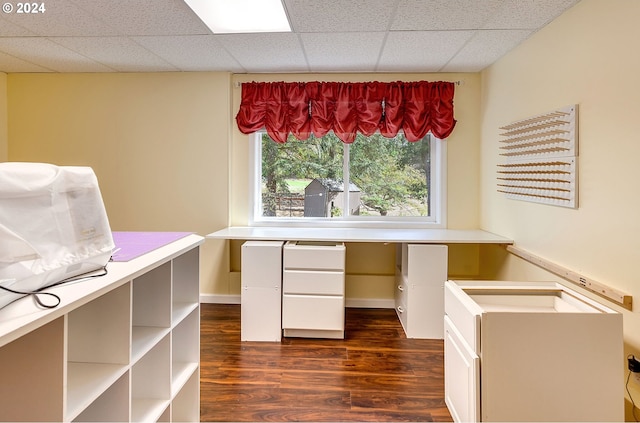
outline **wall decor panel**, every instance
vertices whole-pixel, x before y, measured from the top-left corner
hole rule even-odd
[[[577,173],[578,143],[577,122],[577,104],[553,110],[543,114],[523,119],[501,127],[500,154],[503,159],[498,165],[497,187],[498,191],[504,193],[508,198],[574,208],[578,208]]]

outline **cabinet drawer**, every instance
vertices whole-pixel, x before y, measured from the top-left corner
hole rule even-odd
[[[294,270],[285,270],[283,282],[283,292],[286,294],[306,294],[329,295],[336,295],[340,296],[344,295],[344,272],[336,271],[316,271]]]
[[[288,241],[284,248],[284,255],[283,260],[285,269],[327,270],[339,270],[344,271],[345,265],[345,247],[343,243],[325,242],[314,242]]]
[[[289,295],[285,294],[283,297],[283,309],[282,324],[284,329],[301,329],[324,330],[343,330],[344,326],[344,297],[328,297],[308,295]]]

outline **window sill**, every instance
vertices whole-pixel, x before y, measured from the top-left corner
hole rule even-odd
[[[304,228],[317,229],[332,228],[355,229],[361,228],[378,229],[446,229],[446,224],[442,222],[433,222],[416,219],[414,221],[404,218],[392,219],[394,218],[387,218],[383,221],[373,219],[369,220],[361,219],[312,219],[308,218],[300,219],[288,219],[279,217],[272,220],[266,219],[251,221],[248,226],[253,227],[275,228],[282,227]]]

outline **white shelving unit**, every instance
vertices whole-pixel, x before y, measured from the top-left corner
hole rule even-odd
[[[199,247],[204,238],[194,235],[189,235],[128,262],[107,264],[109,275],[50,289],[62,298],[61,306],[50,310],[39,309],[30,298],[25,298],[0,310],[0,421],[162,421],[199,421]]]
[[[397,245],[396,262],[396,285],[395,300],[396,312],[408,338],[420,338],[443,339],[444,333],[444,284],[447,280],[448,264],[448,249],[447,245],[421,244],[411,244],[403,243]]]

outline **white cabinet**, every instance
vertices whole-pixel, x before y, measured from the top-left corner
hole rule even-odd
[[[281,319],[282,283],[282,241],[247,241],[242,245],[241,256],[241,341],[272,341],[277,342],[281,341],[282,331]]]
[[[447,354],[444,370],[447,388],[445,392],[445,398],[454,420],[460,422],[471,422],[480,421],[479,395],[478,384],[480,373],[480,359],[474,350],[469,347],[457,329],[446,315],[444,319],[445,336],[444,343]]]
[[[395,305],[397,314],[408,338],[424,338],[443,339],[444,298],[443,287],[447,279],[448,263],[448,249],[446,245],[428,244],[411,244],[403,243],[397,245],[396,262],[396,282]]]
[[[445,284],[445,401],[455,421],[624,421],[623,368],[620,361],[623,356],[622,315],[560,284],[537,282],[449,281]]]
[[[345,299],[344,295],[345,265],[345,247],[343,243],[337,242],[315,242],[289,241],[284,245],[283,260],[283,267],[282,326],[285,336],[302,337],[344,338],[344,315]]]
[[[0,310],[0,421],[199,421],[199,247],[203,238],[191,235],[128,262],[107,264],[108,275],[51,289],[63,300],[57,309],[39,310],[30,299],[26,298]]]

